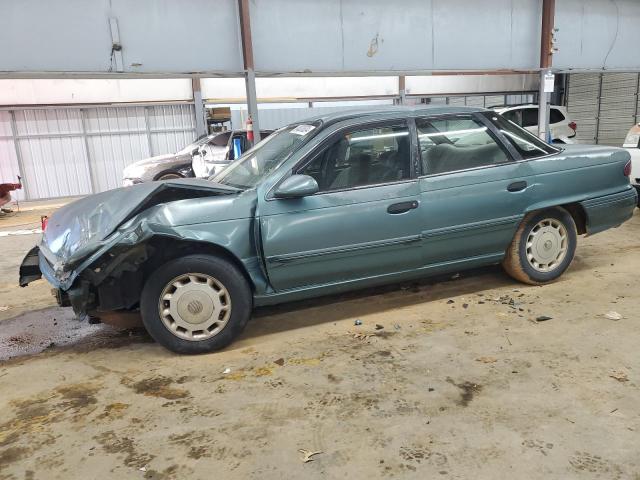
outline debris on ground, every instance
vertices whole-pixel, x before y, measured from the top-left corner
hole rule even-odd
[[[364,341],[368,340],[372,337],[373,337],[377,336],[373,333],[354,333],[352,334],[353,338]]]
[[[303,463],[307,463],[313,461],[314,461],[313,456],[323,453],[322,451],[311,451],[304,449],[299,449],[298,451],[304,455],[301,459]]]
[[[396,330],[400,330],[401,328],[402,327],[398,324],[394,324],[394,329]]]
[[[615,311],[609,311],[604,315],[607,319],[617,321],[622,319],[623,317],[621,314]]]
[[[548,316],[544,315],[542,315],[537,317],[536,316],[536,321],[539,322],[547,321],[552,319],[553,317]]]
[[[275,359],[274,363],[280,366],[283,366],[285,362],[284,358],[280,358],[276,360]]]
[[[465,310],[466,309],[469,307],[469,304],[467,303],[463,303],[462,306]]]
[[[356,319],[354,323],[355,326],[359,326],[362,325],[362,321],[360,319]]]
[[[376,324],[375,327],[376,330],[379,330],[384,329],[384,326],[380,324]]]
[[[449,299],[447,302],[447,304],[451,304],[455,303],[453,299]]]
[[[231,370],[230,368],[226,368],[223,372],[223,374],[228,374],[232,371]]]
[[[9,310],[9,306],[0,306],[0,312],[8,311]]]
[[[620,382],[626,382],[628,381],[628,377],[626,373],[621,371],[614,371],[608,376],[615,379]]]
[[[493,363],[497,362],[497,358],[488,356],[484,356],[482,357],[476,358],[476,361],[487,364],[489,363]]]

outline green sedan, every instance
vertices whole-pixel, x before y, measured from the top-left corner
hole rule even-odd
[[[101,193],[69,204],[52,215],[40,244],[29,252],[20,270],[20,282],[23,286],[43,275],[56,288],[59,302],[96,317],[108,311],[139,311],[151,336],[164,346],[178,353],[203,353],[225,347],[243,330],[255,306],[273,304],[500,263],[514,279],[530,284],[545,284],[558,278],[572,263],[579,234],[592,234],[620,225],[631,217],[637,201],[636,190],[629,184],[630,156],[624,149],[582,145],[551,146],[490,110],[466,108],[396,107],[329,114],[281,128],[211,179],[184,179],[142,184]]]

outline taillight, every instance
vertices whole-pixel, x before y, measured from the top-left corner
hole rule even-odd
[[[624,176],[629,177],[631,173],[631,168],[632,164],[630,159],[626,164],[623,170],[623,172]]]
[[[575,131],[577,130],[577,124],[575,122],[571,122],[568,124],[569,128],[570,128]]]

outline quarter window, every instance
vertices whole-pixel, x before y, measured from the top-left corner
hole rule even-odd
[[[563,122],[565,119],[565,117],[561,111],[555,108],[550,108],[550,124],[553,124]]]
[[[350,132],[341,136],[331,145],[298,172],[304,174],[312,176],[318,183],[320,191],[340,190],[363,186],[394,182],[410,178],[411,174],[410,168],[411,162],[409,132],[406,125],[376,127]]]
[[[421,154],[423,170],[426,174],[439,174],[456,171],[503,163],[509,161],[507,154],[490,134],[487,127],[471,117],[454,117],[445,119],[418,119],[416,123]]]
[[[520,128],[511,122],[505,120],[502,116],[490,113],[484,114],[501,132],[516,150],[519,152],[523,159],[534,158],[559,152],[560,150],[546,143],[528,131]]]

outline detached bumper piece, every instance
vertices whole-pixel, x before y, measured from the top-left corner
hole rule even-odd
[[[29,283],[39,279],[43,276],[39,266],[39,247],[35,246],[26,255],[21,264],[19,271],[19,283],[20,287],[26,287]]]

